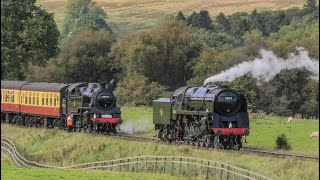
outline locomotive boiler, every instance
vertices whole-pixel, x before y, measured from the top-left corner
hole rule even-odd
[[[158,133],[158,138],[169,141],[183,141],[188,144],[205,147],[210,147],[230,149],[240,149],[242,146],[242,142],[243,136],[249,135],[249,121],[247,109],[247,101],[244,95],[226,87],[210,86],[191,87],[185,86],[174,91],[170,98],[160,98],[153,101],[153,122]]]

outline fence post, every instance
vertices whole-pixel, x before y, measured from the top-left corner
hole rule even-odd
[[[119,170],[121,173],[122,169],[121,160],[119,160]]]
[[[155,166],[155,170],[156,172],[158,168],[156,167],[158,167],[157,164],[157,158],[156,156]]]
[[[227,180],[229,179],[229,171],[227,173]],[[228,165],[227,170],[229,170],[229,167]]]
[[[137,158],[135,171],[138,172],[138,160],[139,162],[138,158]]]
[[[145,172],[147,172],[147,163],[148,157],[146,157],[145,160]]]
[[[215,161],[214,168],[215,166],[214,171],[214,177],[216,177],[217,171],[216,166],[217,168],[217,165]]]
[[[130,172],[130,164],[129,161],[131,160],[128,159],[127,172]]]
[[[197,174],[196,161],[197,160],[194,160],[194,174],[195,178]]]
[[[113,165],[113,161],[112,160],[111,165]],[[113,167],[111,167],[111,172],[113,169]]]
[[[166,157],[164,160],[163,171],[164,175],[165,174],[165,170],[166,162]]]
[[[247,172],[247,176],[249,177],[249,172]],[[248,180],[250,179],[248,178],[247,178]]]
[[[187,170],[188,175],[189,173],[189,159],[188,157]]]
[[[224,169],[221,169],[220,180],[222,180],[223,170]],[[223,163],[221,167],[224,168],[224,164]]]
[[[200,172],[200,176],[202,176],[202,169],[203,161],[201,160]]]
[[[181,173],[181,167],[182,163],[181,165],[182,159],[181,157],[180,159],[179,172],[179,176]]]
[[[209,169],[210,161],[208,161],[206,171],[206,179],[210,178],[209,177]]]
[[[173,174],[174,168],[174,158],[173,156],[172,163],[172,167],[171,174]]]

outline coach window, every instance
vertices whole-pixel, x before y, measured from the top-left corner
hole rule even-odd
[[[4,102],[6,102],[7,94],[6,89],[4,92]]]
[[[52,106],[52,93],[50,93],[49,96],[49,106]]]
[[[36,93],[32,92],[32,100],[31,104],[34,105],[35,105],[35,94]]]
[[[33,92],[30,92],[29,95],[29,104],[32,105],[33,103]]]
[[[27,104],[27,92],[24,92],[24,104]]]
[[[12,91],[12,95],[11,99],[12,103],[14,103],[15,91]]]
[[[39,93],[37,91],[36,96],[36,105],[39,105]]]
[[[28,94],[28,103],[30,106],[31,102],[31,92],[26,93]]]
[[[48,97],[49,99],[49,94],[47,92],[46,94],[46,101],[45,105],[48,106],[49,104],[49,100]]]
[[[57,107],[61,106],[60,105],[60,97],[59,99],[60,95],[59,93],[56,98],[57,103]]]
[[[44,95],[45,94],[41,93],[41,104],[43,107],[44,103]]]
[[[10,98],[10,102],[13,103],[14,101],[13,102],[14,98],[13,100],[14,95],[14,91],[11,91]]]
[[[53,101],[53,106],[56,107],[56,94],[54,94]]]
[[[4,102],[7,102],[7,90],[4,90]]]
[[[4,97],[4,100],[2,101],[6,102],[6,90],[4,90],[4,95],[3,93]]]

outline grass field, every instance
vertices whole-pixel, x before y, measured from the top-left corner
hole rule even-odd
[[[318,162],[297,160],[292,158],[282,159],[267,157],[263,157],[251,154],[240,154],[237,152],[224,152],[203,150],[188,146],[172,146],[164,144],[141,142],[132,142],[116,139],[112,137],[100,136],[96,136],[79,133],[69,133],[58,130],[51,130],[15,127],[14,125],[1,124],[1,134],[14,140],[20,153],[28,159],[46,164],[62,166],[102,160],[108,160],[134,156],[147,155],[174,156],[184,156],[223,162],[253,171],[275,179],[319,179],[319,166]]]
[[[266,1],[260,0],[203,0],[199,1],[191,0],[137,0],[133,1],[129,0],[95,0],[97,4],[104,8],[107,13],[108,19],[112,26],[118,28],[118,33],[123,34],[138,30],[147,29],[155,25],[166,15],[174,15],[181,10],[185,15],[189,15],[194,11],[198,11],[204,9],[208,10],[211,16],[214,16],[222,12],[228,15],[240,11],[250,12],[254,9],[263,10],[272,10],[285,9],[293,7],[302,7],[306,0],[270,0]],[[63,27],[62,26],[65,8],[68,0],[38,0],[39,4],[48,11],[54,14],[55,19],[59,28]]]
[[[50,180],[62,179],[75,180],[95,180],[104,179],[102,180],[108,179],[112,180],[117,179],[126,180],[126,179],[130,180],[134,179],[145,180],[154,179],[159,180],[166,179],[171,180],[180,178],[176,177],[165,175],[158,176],[154,174],[133,173],[121,172],[116,172],[97,170],[70,170],[48,169],[41,169],[33,168],[19,167],[13,166],[9,160],[5,157],[1,155],[1,179],[6,180],[14,180],[18,179],[31,180],[45,180],[43,179]]]
[[[284,133],[287,137],[292,147],[291,152],[300,154],[319,155],[319,139],[310,139],[309,136],[311,132],[319,130],[319,120],[309,120],[295,119],[288,125],[285,118],[280,118],[264,116],[258,116],[252,117],[251,115],[250,120],[250,134],[247,138],[247,143],[243,145],[246,147],[253,147],[259,149],[275,150],[275,141],[278,134]],[[152,121],[152,108],[129,108],[125,107],[122,108],[124,123],[125,124],[121,127],[124,132],[132,132],[136,135],[147,136],[152,137],[156,135]]]

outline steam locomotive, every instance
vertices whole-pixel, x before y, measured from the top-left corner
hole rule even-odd
[[[73,131],[79,131],[108,134],[117,132],[117,128],[122,122],[120,107],[116,107],[116,99],[112,92],[105,87],[106,84],[92,83],[85,83],[81,82],[72,84],[49,83],[41,82],[13,81],[1,81],[1,121],[3,122],[14,123],[19,125],[41,127],[66,129],[66,122],[68,115],[73,114],[75,119],[73,126]]]
[[[159,98],[153,101],[153,122],[159,139],[170,141],[183,141],[187,144],[191,144],[196,146],[222,148],[239,150],[242,146],[242,142],[243,136],[249,135],[249,121],[247,109],[247,101],[244,95],[226,87],[210,86],[191,87],[185,86],[174,91],[170,98]]]

